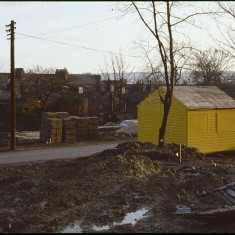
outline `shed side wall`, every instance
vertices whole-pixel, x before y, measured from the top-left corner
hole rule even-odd
[[[235,150],[235,109],[224,109],[222,110],[217,110],[216,114],[217,120],[217,125],[216,129],[217,133],[217,151],[228,151]]]
[[[194,147],[198,148],[202,152],[207,153],[211,152],[224,151],[235,150],[235,126],[233,116],[235,119],[235,109],[226,109],[222,110],[209,110],[201,111],[197,110],[188,112],[188,147]]]
[[[143,142],[149,142],[157,144],[158,140],[159,129],[161,125],[163,114],[163,106],[159,99],[159,95],[156,91],[138,105],[138,141]],[[187,144],[187,111],[185,107],[177,100],[173,97],[172,101],[172,105],[170,111],[168,119],[166,132],[165,137],[165,142],[170,143]]]
[[[143,142],[150,142],[156,144],[158,143],[158,132],[162,115],[161,107],[158,94],[155,90],[149,97],[148,97],[138,105],[137,116],[138,114],[138,141]]]
[[[168,118],[167,127],[165,137],[165,142],[168,143],[174,143],[187,145],[187,111],[185,107],[175,98],[173,96],[170,112]]]

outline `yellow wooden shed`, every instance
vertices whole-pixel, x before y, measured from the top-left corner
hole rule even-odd
[[[175,86],[174,89],[172,103],[168,119],[165,137],[165,143],[172,143],[183,144],[189,147],[195,147],[202,152],[207,153],[221,151],[226,151],[235,150],[235,100],[224,92],[215,86]],[[151,142],[157,144],[158,142],[158,136],[163,114],[163,106],[159,98],[159,94],[164,94],[166,90],[162,87],[159,92],[157,89],[138,105],[138,141],[143,142]]]

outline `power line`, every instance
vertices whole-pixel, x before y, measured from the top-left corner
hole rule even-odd
[[[38,37],[30,35],[19,33],[14,33],[16,34],[32,38],[45,41],[51,42],[59,44],[68,45],[66,46],[71,46],[84,49],[98,52],[113,54],[119,55],[123,55],[136,58],[140,58],[138,56],[123,54],[115,52],[110,51],[106,51],[92,48],[81,46],[76,45],[68,43],[57,41],[52,40]]]
[[[49,32],[40,34],[33,35],[31,35],[36,37],[39,36],[46,35],[56,33],[65,31],[81,27],[83,27],[97,23],[105,21],[112,19],[113,19],[117,18],[116,19],[122,16],[123,15],[119,15],[117,16],[111,17],[100,20],[95,21],[85,24],[76,26],[63,29]],[[19,38],[22,39],[26,39],[24,38]]]
[[[33,35],[35,36],[39,36],[51,34],[65,31],[77,28],[86,26],[94,24],[100,22],[106,21],[108,20],[117,18],[121,16],[121,15],[119,16],[111,17],[96,21],[81,25],[72,27],[59,30],[53,31],[46,33],[39,34],[37,35]]]

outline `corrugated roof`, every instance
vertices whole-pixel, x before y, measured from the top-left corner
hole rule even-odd
[[[218,109],[231,108],[235,108],[235,100],[220,89],[218,87],[214,86],[176,86],[175,85],[173,94],[176,99],[177,99],[185,106],[189,109],[193,110],[198,109]]]

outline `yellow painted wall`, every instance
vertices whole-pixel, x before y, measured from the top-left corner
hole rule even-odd
[[[159,127],[160,129],[163,113],[163,106],[159,99],[159,94],[157,90],[156,90],[147,98],[138,105],[138,141],[143,142],[151,142],[156,144],[158,143]],[[186,135],[187,127],[187,112],[184,106],[178,101],[173,97],[172,104],[168,119],[166,132],[165,137],[165,142],[170,143],[175,142],[173,143],[186,144],[187,142],[187,133]],[[163,90],[162,93],[163,95]]]
[[[199,110],[192,111],[188,111],[188,146],[198,148],[202,152],[206,153],[211,152],[224,151],[235,150],[235,109],[225,109],[221,110],[211,110],[197,111]]]
[[[179,101],[173,97],[172,102],[172,103],[168,119],[166,132],[165,137],[165,142],[168,143],[174,143],[187,145],[187,111],[185,107]]]
[[[158,133],[160,122],[160,120],[162,116],[162,108],[161,108],[158,94],[155,90],[153,93],[138,105],[137,113],[138,121],[138,141],[143,142],[149,142],[157,144],[158,142]]]

